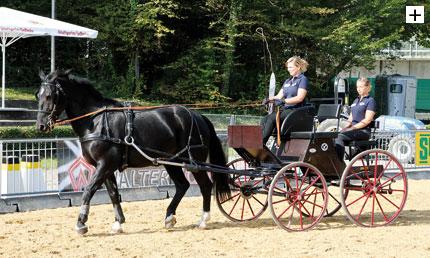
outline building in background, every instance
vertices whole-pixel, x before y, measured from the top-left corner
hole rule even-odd
[[[344,71],[338,76],[345,78],[352,78],[349,80],[356,81],[360,77],[370,78],[374,87],[374,82],[377,75],[386,74],[388,75],[395,74],[415,76],[417,80],[416,108],[417,112],[426,113],[430,113],[430,49],[419,46],[416,41],[409,41],[403,43],[401,48],[397,50],[389,49],[389,48],[381,50],[376,59],[373,70],[369,70],[364,68],[355,68],[350,71]],[[396,60],[390,60],[390,56],[396,57]]]

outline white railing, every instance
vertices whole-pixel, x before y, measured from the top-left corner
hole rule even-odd
[[[91,168],[81,162],[79,158],[81,154],[80,146],[76,138],[61,138],[57,139],[33,139],[11,140],[0,140],[0,158],[2,162],[0,172],[0,195],[7,196],[20,194],[43,193],[66,191],[81,191],[91,174]],[[430,166],[416,166],[415,161],[415,131],[378,131],[374,136],[378,141],[378,148],[388,150],[394,154],[408,171],[426,171],[430,173]],[[116,178],[120,187],[135,187],[171,184],[167,174],[159,167],[154,170],[134,171],[129,178],[125,178],[125,172]],[[216,118],[228,125],[233,121],[242,124],[259,124],[259,118],[252,116],[247,117],[243,116],[225,116]],[[239,157],[233,149],[227,147],[228,138],[226,132],[227,126],[222,126],[218,134],[224,145],[230,161]],[[130,183],[130,177],[139,181],[138,185],[134,185]],[[245,123],[246,119],[250,123]],[[186,174],[189,179],[190,175]]]

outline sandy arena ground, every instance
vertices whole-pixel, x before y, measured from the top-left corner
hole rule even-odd
[[[212,217],[207,231],[194,230],[194,226],[201,217],[202,197],[185,198],[179,206],[176,217],[178,222],[173,230],[164,230],[164,214],[170,200],[133,202],[122,204],[127,221],[123,226],[125,233],[118,235],[108,234],[114,221],[112,205],[92,206],[88,223],[89,233],[85,236],[77,235],[74,230],[80,207],[53,209],[0,215],[0,257],[7,257],[221,257],[430,257],[430,180],[409,180],[409,195],[404,209],[393,225],[377,228],[361,228],[350,222],[341,210],[332,218],[325,218],[314,228],[307,232],[290,233],[279,228],[272,219],[269,210],[256,220],[248,223],[233,223],[222,215],[214,201],[212,203]]]

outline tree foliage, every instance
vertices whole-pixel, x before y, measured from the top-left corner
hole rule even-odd
[[[430,6],[417,0],[374,0],[330,0],[326,1],[308,0],[207,0],[203,1],[183,0],[110,0],[76,1],[56,0],[57,19],[99,30],[99,36],[96,40],[56,38],[56,64],[61,69],[73,68],[76,75],[87,77],[95,83],[98,88],[114,97],[118,95],[128,98],[136,97],[173,103],[181,103],[250,100],[258,100],[266,95],[270,73],[275,72],[279,86],[288,76],[284,62],[294,54],[306,59],[310,65],[306,73],[311,83],[310,97],[326,95],[324,85],[341,71],[357,66],[371,67],[379,50],[388,46],[397,47],[400,40],[408,40],[413,37],[428,48],[429,24],[405,24],[405,5],[425,5],[426,17],[430,17]],[[8,47],[7,56],[8,87],[21,86],[34,87],[38,82],[38,69],[49,70],[50,49],[48,36],[20,40]],[[50,4],[41,0],[5,0],[4,6],[50,17]],[[261,28],[266,38],[270,54],[260,34],[256,33],[257,28]]]

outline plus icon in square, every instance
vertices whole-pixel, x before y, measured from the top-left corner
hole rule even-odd
[[[406,23],[424,23],[424,6],[406,6]]]

